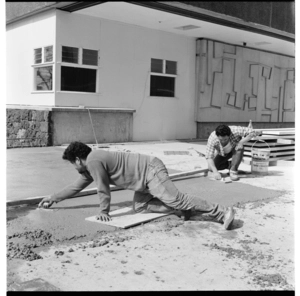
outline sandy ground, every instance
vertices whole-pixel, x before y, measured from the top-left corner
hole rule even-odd
[[[280,195],[270,199],[253,201],[236,205],[237,215],[231,231],[225,231],[221,224],[201,220],[199,216],[193,217],[193,221],[183,222],[178,216],[173,215],[125,230],[105,231],[100,232],[90,241],[83,240],[77,243],[59,243],[39,248],[40,259],[29,261],[18,259],[8,260],[8,290],[22,289],[22,283],[39,278],[44,280],[63,291],[122,291],[133,290],[137,291],[178,290],[295,290],[294,261],[294,174],[293,161],[280,161],[277,166],[269,167],[269,172],[267,176],[246,175],[237,182],[266,189],[282,191]],[[139,144],[112,145],[107,149],[124,150],[155,155],[161,158],[170,169],[185,171],[192,170],[197,167],[206,167],[206,161],[194,149],[205,154],[205,145],[201,143],[162,143],[158,145],[146,143]],[[190,155],[164,155],[163,151],[173,151],[175,150],[190,151]],[[242,164],[240,168],[248,173],[251,169],[249,165]],[[47,237],[47,233],[35,233],[36,237]]]

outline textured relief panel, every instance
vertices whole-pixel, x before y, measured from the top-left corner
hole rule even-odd
[[[285,122],[290,121],[294,122],[295,112],[295,71],[293,67],[294,63],[294,59],[292,58],[226,44],[209,40],[198,40],[197,49],[197,54],[198,58],[197,62],[198,100],[197,104],[198,108],[196,116],[197,121],[207,122],[218,121],[233,121],[240,122],[252,120],[258,122]]]

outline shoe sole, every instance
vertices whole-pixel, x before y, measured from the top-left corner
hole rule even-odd
[[[228,230],[231,226],[234,220],[235,211],[234,210],[232,211],[231,212],[229,219],[228,218],[225,224],[224,222],[224,226],[225,230]]]
[[[190,220],[190,218],[192,215],[192,210],[185,210],[187,211],[182,211],[183,215],[183,220],[186,221]]]

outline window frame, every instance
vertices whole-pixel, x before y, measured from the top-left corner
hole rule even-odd
[[[150,61],[150,70],[149,89],[149,97],[154,98],[176,98],[176,79],[178,76],[178,62],[165,59],[151,58]],[[156,96],[158,95],[153,96],[153,94],[151,97],[151,76],[157,76],[168,77],[172,77],[175,79],[174,84],[174,96],[170,97],[171,96]],[[156,72],[152,72],[151,69],[151,60],[153,59],[162,60],[163,62],[163,73]],[[166,71],[166,61],[176,62],[176,74],[167,74]]]
[[[31,93],[36,93],[40,94],[41,93],[53,93],[55,88],[55,52],[54,48],[55,48],[53,44],[49,44],[51,45],[46,45],[33,48],[33,56],[32,69],[33,81],[32,89]],[[50,90],[37,90],[37,84],[36,69],[39,68],[45,67],[49,67],[50,65],[52,68],[52,89]],[[52,61],[46,62],[45,59],[46,55],[45,54],[45,48],[49,48],[47,47],[52,47]],[[42,49],[41,59],[41,63],[35,63],[35,50],[37,50],[38,49]]]
[[[99,65],[100,53],[100,49],[94,49],[82,47],[75,47],[77,48],[78,48],[78,63],[73,63],[63,62],[62,59],[62,54],[61,55],[61,61],[57,62],[61,65],[60,66],[59,89],[58,92],[65,93],[71,93],[92,95],[99,94],[99,71],[100,67]],[[65,90],[61,90],[61,78],[62,80],[61,73],[61,68],[62,66],[87,69],[92,69],[96,70],[96,88],[95,92],[84,92]],[[97,61],[97,65],[86,65],[82,63],[83,59],[83,49],[94,50],[98,52]],[[60,47],[60,53],[62,53],[62,46],[67,47],[73,47],[75,46],[64,45],[66,44],[61,44]]]

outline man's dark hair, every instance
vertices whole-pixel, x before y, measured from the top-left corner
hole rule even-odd
[[[62,159],[70,161],[72,163],[74,163],[76,158],[77,157],[81,159],[86,159],[88,155],[92,150],[90,147],[83,143],[76,141],[72,142],[69,145],[65,150],[63,154]]]
[[[216,129],[215,131],[217,136],[230,136],[231,132],[231,129],[226,125],[219,125]]]

